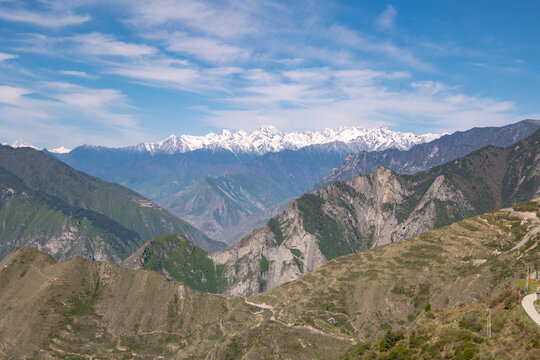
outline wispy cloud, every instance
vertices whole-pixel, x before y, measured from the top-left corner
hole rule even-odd
[[[220,63],[247,60],[250,55],[250,51],[245,49],[227,44],[219,40],[210,37],[192,36],[184,32],[174,32],[170,33],[162,33],[154,34],[148,38],[161,39],[166,45],[167,50],[176,53],[193,55],[202,60],[215,63]]]
[[[12,9],[2,6],[0,9],[0,19],[12,22],[17,22],[26,23],[46,28],[58,28],[67,26],[78,25],[89,21],[92,17],[85,15],[79,15],[69,12],[60,15],[49,12],[34,12],[22,9]]]
[[[387,29],[394,27],[395,20],[397,15],[397,11],[396,10],[393,6],[389,5],[387,5],[385,9],[376,19],[376,23],[380,28]]]
[[[0,52],[0,62],[7,60],[9,60],[17,58],[17,55],[16,55],[5,53]]]
[[[71,76],[88,79],[93,79],[98,78],[94,75],[92,75],[85,72],[80,71],[68,70],[60,70],[59,73],[65,75]]]
[[[119,41],[112,35],[103,34],[94,32],[94,33],[78,35],[69,38],[81,51],[87,54],[98,55],[106,55],[130,57],[136,56],[151,55],[157,52],[155,48],[147,45],[130,43]]]
[[[348,125],[378,126],[384,124],[394,127],[406,120],[411,125],[441,131],[469,128],[473,124],[477,126],[509,123],[515,118],[515,108],[513,102],[464,95],[454,89],[439,82],[427,81],[406,83],[411,74],[400,72],[391,73],[369,70],[345,70],[335,71],[320,68],[301,72],[285,72],[279,77],[267,77],[268,82],[243,88],[241,94],[223,100],[232,110],[203,110],[207,115],[207,121],[216,126],[240,129],[254,129],[268,122],[278,124],[284,129],[297,129],[324,128],[329,126]],[[391,90],[399,87],[399,91]]]
[[[137,26],[156,26],[168,24],[179,24],[190,30],[222,38],[235,37],[256,31],[254,24],[250,17],[249,13],[241,3],[236,4],[236,1],[215,2],[215,3],[192,0],[144,0],[133,3],[131,24]],[[251,1],[252,9],[258,8],[257,2]]]
[[[0,103],[4,104],[15,105],[20,104],[24,96],[33,93],[30,90],[22,88],[3,85],[0,85]]]
[[[149,61],[134,63],[119,64],[107,70],[110,74],[119,75],[147,85],[161,87],[178,88],[184,90],[200,88],[200,81],[203,80],[199,71],[191,67],[184,61],[166,60],[159,60],[155,61]]]
[[[338,43],[345,45],[349,48],[368,53],[372,53],[386,56],[396,62],[407,65],[417,70],[432,72],[434,71],[434,66],[427,62],[420,60],[410,49],[399,47],[389,41],[380,41],[374,40],[342,25],[332,25],[326,32],[326,36],[330,39],[334,39]]]
[[[73,147],[84,143],[105,144],[114,145],[120,142],[127,144],[144,139],[144,132],[140,127],[138,119],[133,113],[136,109],[128,103],[128,99],[121,91],[113,89],[97,89],[84,87],[73,83],[57,82],[42,82],[36,84],[36,88],[32,89],[0,85],[0,124],[3,139],[11,141],[19,139],[39,145],[46,144],[53,144]]]

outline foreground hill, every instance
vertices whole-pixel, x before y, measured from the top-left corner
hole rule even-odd
[[[331,170],[328,175],[319,181],[316,188],[321,188],[335,181],[346,181],[360,174],[369,174],[379,166],[383,166],[401,174],[413,174],[451,161],[464,156],[487,145],[502,147],[507,147],[530,135],[540,128],[540,120],[524,120],[517,123],[501,127],[474,128],[466,131],[459,131],[452,134],[446,135],[427,143],[416,145],[409,149],[404,151],[393,149],[375,152],[368,152],[364,151],[349,155],[341,165]]]
[[[41,152],[28,148],[14,149],[4,145],[0,150],[0,181],[2,185],[0,215],[3,225],[0,231],[0,254],[6,255],[16,246],[35,246],[61,258],[76,254],[92,258],[106,259],[114,261],[124,258],[146,241],[157,235],[173,232],[185,233],[194,243],[210,250],[217,250],[223,245],[209,239],[193,227],[142,196],[117,184],[109,183],[77,171],[57,160]]]
[[[336,358],[356,342],[381,336],[389,329],[398,331],[410,328],[429,302],[433,312],[457,307],[462,303],[470,305],[502,289],[507,282],[523,276],[525,267],[535,264],[539,256],[540,228],[540,203],[536,200],[515,207],[479,216],[397,243],[334,259],[312,273],[262,294],[248,298],[208,294],[193,290],[183,284],[172,282],[152,271],[134,271],[105,262],[97,262],[76,258],[60,262],[34,249],[18,249],[0,263],[0,352],[7,358],[41,357],[46,358],[78,357],[151,359],[160,356],[166,358],[249,359],[272,358],[321,359]]]
[[[487,298],[474,305],[461,304],[452,309],[434,312],[429,310],[430,306],[426,306],[427,311],[423,314],[412,329],[407,331],[392,331],[388,326],[384,336],[378,339],[363,341],[350,348],[345,354],[341,356],[339,360],[374,359],[496,359],[540,359],[540,328],[526,316],[516,296],[516,287],[510,281],[502,290],[494,293]],[[487,335],[487,309],[491,310],[491,336]]]
[[[540,130],[506,149],[489,146],[446,164],[414,175],[399,175],[388,169],[379,168],[369,175],[360,175],[346,182],[336,182],[312,194],[306,194],[294,201],[283,213],[272,219],[264,226],[230,247],[210,255],[214,263],[225,265],[224,276],[228,279],[227,293],[241,295],[253,294],[279,285],[314,270],[335,257],[402,240],[470,216],[514,204],[540,195]],[[257,271],[261,261],[269,264],[264,272]]]

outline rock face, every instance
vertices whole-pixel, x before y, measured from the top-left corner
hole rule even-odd
[[[402,174],[413,174],[448,162],[464,156],[487,145],[507,147],[535,132],[540,126],[540,120],[524,120],[517,123],[501,127],[474,128],[466,131],[445,135],[428,143],[418,144],[406,151],[400,151],[395,149],[373,152],[363,151],[348,155],[341,165],[333,169],[317,184],[315,188],[321,188],[332,182],[348,180],[359,174],[367,174],[371,172],[378,166],[383,166]]]
[[[413,175],[399,175],[390,170],[379,167],[369,175],[360,175],[346,182],[336,182],[312,194],[306,194],[293,202],[283,213],[269,221],[263,228],[257,230],[234,245],[210,255],[214,262],[225,266],[224,275],[227,279],[227,294],[253,294],[276,286],[318,268],[327,261],[339,256],[402,240],[474,215],[540,196],[540,130],[529,137],[506,149],[490,146],[447,164]]]

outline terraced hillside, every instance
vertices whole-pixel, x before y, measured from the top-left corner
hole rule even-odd
[[[339,358],[342,360],[371,359],[389,360],[394,359],[522,359],[526,358],[535,359],[540,358],[540,328],[525,315],[516,297],[516,289],[524,287],[523,280],[521,286],[515,282],[510,282],[500,291],[474,305],[461,304],[454,308],[442,311],[431,311],[428,306],[412,329],[405,331],[394,331],[388,327],[382,337],[364,341],[355,345]],[[491,313],[491,336],[488,335],[488,308]]]
[[[465,220],[401,242],[334,259],[312,273],[264,293],[250,297],[235,297],[203,293],[169,280],[153,271],[134,271],[104,262],[94,262],[78,258],[57,262],[49,256],[32,249],[18,249],[0,263],[0,351],[5,357],[20,358],[34,356],[59,358],[78,357],[151,359],[160,356],[168,358],[247,359],[274,358],[320,359],[337,358],[355,343],[383,336],[387,330],[398,331],[412,327],[429,303],[434,313],[464,304],[474,306],[478,300],[503,289],[505,284],[522,276],[526,267],[538,263],[540,234],[540,199],[509,209],[504,209]]]

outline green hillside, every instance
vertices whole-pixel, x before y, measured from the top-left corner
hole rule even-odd
[[[191,243],[184,235],[169,234],[159,236],[153,239],[149,242],[139,251],[129,258],[125,260],[124,264],[128,267],[135,269],[143,268],[141,269],[152,270],[161,273],[170,279],[182,282],[194,289],[212,293],[223,292],[225,285],[225,280],[221,274],[223,267],[219,266],[216,267],[212,260],[207,257],[207,252]]]
[[[74,170],[63,163],[41,152],[28,148],[14,149],[4,145],[0,150],[0,166],[20,179],[25,186],[37,192],[59,200],[73,207],[100,213],[128,229],[140,235],[139,247],[146,241],[158,235],[169,233],[183,233],[196,244],[207,250],[216,250],[224,246],[220,243],[211,240],[189,224],[179,219],[149,200],[134,192],[117,184],[109,183]]]

